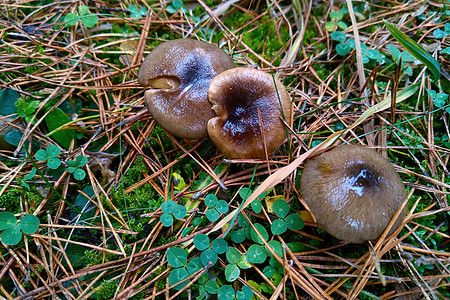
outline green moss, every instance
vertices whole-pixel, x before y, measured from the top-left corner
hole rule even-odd
[[[100,286],[98,287],[96,292],[98,296],[97,298],[98,300],[111,299],[113,298],[118,286],[119,281],[117,280],[104,280]]]
[[[0,197],[0,208],[4,208],[6,211],[14,213],[20,213],[20,200],[27,201],[32,204],[33,207],[39,205],[42,200],[42,197],[32,191],[28,191],[21,189],[11,189]]]

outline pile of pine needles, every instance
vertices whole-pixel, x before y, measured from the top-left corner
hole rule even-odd
[[[208,193],[223,193],[223,187],[227,188],[229,206],[234,210],[240,203],[236,197],[239,189],[257,183],[264,189],[274,188],[269,195],[282,195],[291,206],[304,210],[298,191],[298,177],[309,150],[321,142],[323,147],[335,142],[341,144],[347,142],[367,146],[392,159],[392,153],[398,157],[393,163],[408,187],[409,213],[394,236],[383,236],[373,246],[353,245],[335,240],[318,228],[306,213],[302,213],[306,225],[295,240],[305,244],[305,251],[293,253],[288,250],[283,258],[284,274],[278,286],[264,276],[258,264],[240,275],[238,285],[248,285],[247,274],[254,272],[260,274],[260,283],[264,282],[273,289],[272,299],[285,299],[288,286],[290,299],[325,299],[369,297],[408,299],[437,299],[446,297],[440,292],[449,286],[449,234],[442,229],[448,228],[449,149],[437,143],[448,130],[448,112],[436,110],[432,100],[425,92],[434,86],[423,65],[412,65],[415,76],[407,76],[396,67],[363,65],[353,49],[347,56],[339,56],[324,24],[331,20],[329,12],[338,11],[346,4],[340,1],[255,2],[242,0],[205,2],[201,0],[185,2],[182,8],[172,12],[166,7],[176,4],[163,1],[2,1],[0,16],[0,87],[17,92],[22,99],[39,100],[35,113],[27,122],[16,116],[6,123],[24,133],[15,150],[0,150],[1,195],[6,195],[10,189],[21,189],[20,179],[32,171],[33,163],[21,149],[24,144],[32,153],[31,139],[43,148],[56,143],[45,124],[49,102],[55,108],[66,101],[74,105],[76,99],[84,104],[82,116],[72,114],[72,121],[58,130],[71,129],[84,134],[81,145],[73,144],[62,152],[63,161],[82,155],[90,157],[85,183],[93,187],[94,218],[92,222],[77,223],[67,202],[77,196],[81,189],[67,171],[57,179],[47,178],[54,189],[48,190],[42,178],[29,183],[43,187],[42,200],[36,203],[25,197],[20,198],[21,212],[40,216],[40,231],[28,236],[20,246],[0,245],[0,296],[18,299],[47,298],[88,299],[99,291],[95,288],[106,278],[117,283],[112,294],[117,300],[138,295],[140,299],[171,299],[180,295],[169,289],[167,265],[165,253],[168,248],[190,240],[197,234],[210,232],[224,223],[211,223],[182,237],[181,230],[168,229],[159,222],[160,208],[142,214],[151,224],[145,238],[125,243],[124,236],[136,236],[125,212],[117,208],[112,196],[122,179],[139,158],[151,172],[143,171],[143,179],[123,189],[126,195],[145,185],[150,185],[163,200],[177,200],[197,194],[200,200]],[[203,149],[211,145],[209,140],[187,141],[163,133],[173,147],[167,149],[154,133],[159,128],[143,106],[143,90],[137,82],[137,73],[144,57],[159,43],[170,38],[185,37],[213,42],[213,35],[221,33],[219,45],[232,55],[237,65],[255,67],[270,72],[284,82],[292,98],[293,114],[288,122],[290,134],[282,148],[265,160],[227,160],[215,149],[205,157]],[[346,34],[387,56],[386,45],[391,44],[402,49],[383,24],[386,19],[420,43],[434,38],[432,30],[444,28],[444,20],[438,23],[431,12],[445,9],[441,3],[429,1],[407,2],[386,1],[367,4],[364,12],[348,10]],[[253,47],[245,43],[244,35],[263,27],[272,22],[275,36],[288,32],[288,38],[273,54],[263,38]],[[185,187],[176,194],[171,183],[173,168],[179,168],[182,160],[194,161],[199,170],[184,177]],[[67,13],[77,13],[78,5],[85,5],[99,18],[95,27],[87,28],[81,20],[69,27],[64,23]],[[69,249],[74,244],[101,256],[87,267],[75,264]],[[408,104],[392,106],[390,95],[414,85],[419,87]],[[226,21],[237,13],[248,17],[241,28],[232,28]],[[214,179],[196,191],[194,183],[202,171]],[[147,13],[131,18],[129,9],[131,4]],[[270,214],[254,215],[262,222],[271,223]],[[184,227],[190,226],[195,212],[186,215]],[[438,56],[441,66],[449,65],[448,56]],[[84,240],[71,238],[75,232],[87,233]],[[164,151],[163,157],[149,143],[150,139]],[[253,290],[257,297],[268,299],[266,294]],[[380,108],[367,114],[361,114],[376,105]],[[440,47],[449,47],[449,40],[444,38]],[[227,166],[222,172],[214,172],[225,162]],[[428,271],[419,270],[421,264],[431,267]],[[246,245],[235,245],[245,254]],[[286,244],[290,235],[278,240]],[[188,285],[185,297],[192,297]],[[378,82],[387,83],[381,91]]]

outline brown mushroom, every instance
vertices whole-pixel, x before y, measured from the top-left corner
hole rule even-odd
[[[339,146],[308,161],[302,173],[300,183],[300,193],[316,220],[318,225],[337,238],[354,243],[363,243],[369,240],[374,240],[378,239],[402,204],[406,197],[406,192],[403,183],[398,174],[387,160],[376,152],[360,146],[350,145]],[[390,233],[397,229],[406,215],[406,206],[391,229]]]
[[[234,67],[234,63],[226,53],[216,46],[205,42],[189,39],[177,39],[160,44],[147,56],[142,65],[138,76],[139,82],[142,86],[149,86],[153,89],[145,91],[145,103],[150,113],[156,122],[173,135],[184,138],[193,139],[207,137],[207,121],[215,116],[207,97],[210,82],[217,74]]]
[[[282,121],[283,116],[288,121],[291,113],[291,103],[288,93],[280,81],[274,79],[271,75],[259,70],[247,68],[234,68],[221,73],[212,80],[209,89],[209,99],[217,116],[208,122],[208,134],[217,147],[226,155],[231,158],[265,158],[265,145],[269,155],[277,150],[286,138],[286,129]]]

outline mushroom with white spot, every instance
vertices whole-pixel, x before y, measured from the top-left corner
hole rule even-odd
[[[269,155],[277,150],[286,138],[286,127],[281,119],[290,120],[291,110],[291,103],[290,98],[285,88],[279,80],[275,79],[269,73],[249,68],[240,67],[225,71],[214,78],[211,82],[209,90],[209,101],[213,104],[212,108],[218,116],[208,121],[208,133],[211,139],[222,152],[230,158],[265,158],[266,150]]]
[[[406,191],[402,181],[396,171],[386,159],[372,150],[357,145],[342,145],[311,159],[307,162],[301,175],[300,184],[300,193],[316,220],[318,225],[332,235],[339,239],[355,243],[363,243],[370,240],[377,240],[384,231],[406,198]],[[398,228],[405,217],[407,210],[406,205],[390,230],[389,234]]]

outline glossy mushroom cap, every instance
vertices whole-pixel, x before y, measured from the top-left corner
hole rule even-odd
[[[286,138],[286,130],[282,121],[283,115],[286,120],[290,120],[291,104],[289,96],[283,85],[278,80],[274,80],[272,76],[262,71],[248,68],[235,68],[224,72],[215,77],[211,82],[209,90],[209,99],[217,116],[208,122],[208,134],[217,147],[226,155],[231,158],[265,158],[263,135],[260,128],[263,128],[268,155],[277,150]]]
[[[188,39],[170,40],[159,45],[147,56],[142,65],[138,76],[139,82],[142,86],[149,86],[153,88],[145,91],[145,103],[150,113],[156,122],[170,133],[176,136],[189,139],[195,139],[207,137],[207,121],[216,115],[211,108],[211,104],[208,100],[208,90],[210,82],[217,74],[234,67],[234,63],[226,53],[215,45],[200,41]]]
[[[369,240],[375,240],[379,238],[405,199],[406,193],[403,183],[398,174],[386,159],[372,150],[353,145],[342,145],[308,161],[301,176],[300,187],[300,193],[320,226],[332,235],[339,239],[355,243],[363,243]],[[399,226],[406,215],[406,206],[392,228],[391,233]]]

